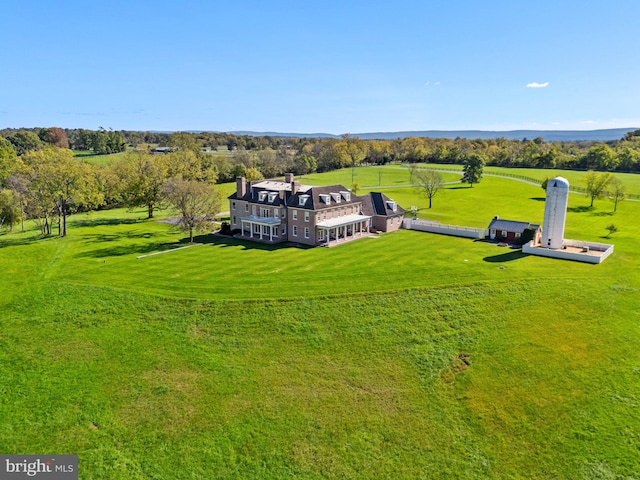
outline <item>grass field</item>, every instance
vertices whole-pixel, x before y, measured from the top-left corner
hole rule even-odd
[[[40,239],[34,230],[0,236],[0,451],[7,453],[78,453],[82,479],[291,478],[476,478],[578,479],[637,478],[640,467],[640,343],[639,202],[623,201],[614,216],[610,202],[601,200],[589,211],[586,197],[571,193],[566,237],[603,242],[604,226],[614,222],[620,230],[611,237],[616,252],[600,266],[528,256],[487,243],[404,230],[331,248],[268,247],[209,235],[198,236],[199,246],[141,259],[136,256],[183,246],[185,235],[166,224],[143,219],[144,211],[117,210],[72,216],[68,238]],[[384,190],[404,206],[420,205],[420,217],[485,228],[495,213],[504,218],[542,221],[542,189],[507,179],[488,177],[472,188],[452,184],[439,193],[431,210],[411,187]],[[350,183],[351,171],[304,177],[302,183]],[[401,183],[402,171],[392,165],[383,174],[383,185]],[[376,169],[356,169],[363,187],[379,180]]]

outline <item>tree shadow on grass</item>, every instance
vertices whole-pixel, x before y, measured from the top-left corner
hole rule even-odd
[[[131,245],[123,245],[110,247],[88,251],[77,254],[76,257],[83,258],[97,258],[118,257],[128,255],[134,255],[138,256],[154,252],[169,250],[184,246],[186,245],[179,243],[172,243],[152,242],[150,243]]]
[[[106,226],[111,225],[134,224],[139,222],[142,220],[134,219],[110,218],[107,219],[103,218],[98,218],[96,219],[70,219],[68,222],[70,227],[74,228],[83,227]]]
[[[516,250],[505,253],[497,255],[485,257],[484,256],[483,261],[491,263],[501,263],[508,262],[520,259],[529,256],[529,254],[525,254],[520,250]]]
[[[547,199],[544,197],[530,197],[530,200],[539,201],[543,202]]]
[[[465,190],[473,188],[469,186],[455,186],[453,187],[449,187],[445,189],[450,190],[454,190],[463,189]]]
[[[592,216],[604,217],[607,216],[613,216],[614,214],[614,212],[596,212],[592,213]]]
[[[582,213],[589,212],[593,210],[593,207],[587,206],[579,206],[577,207],[573,207],[567,208],[567,212]]]
[[[142,233],[122,232],[124,233],[112,234],[90,234],[82,235],[82,237],[88,241],[86,242],[97,243],[110,242],[125,239],[149,239],[158,234],[147,232]]]
[[[0,248],[16,246],[21,246],[28,245],[36,243],[40,243],[60,238],[62,238],[54,234],[47,236],[43,236],[39,234],[35,236],[28,237],[16,238],[12,236],[7,236],[7,234],[0,234]]]

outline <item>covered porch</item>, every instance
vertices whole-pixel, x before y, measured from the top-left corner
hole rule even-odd
[[[361,238],[369,235],[370,216],[355,214],[324,220],[317,223],[319,244],[328,247],[354,240]]]
[[[279,242],[283,240],[285,236],[280,231],[281,219],[276,217],[269,217],[249,216],[241,218],[241,237],[249,238],[252,240],[256,240],[268,242]]]

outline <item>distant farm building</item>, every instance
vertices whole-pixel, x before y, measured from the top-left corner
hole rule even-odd
[[[532,240],[539,242],[541,235],[541,225],[533,224],[526,222],[501,219],[496,215],[488,226],[489,235],[489,239],[497,241],[518,244],[526,243]]]

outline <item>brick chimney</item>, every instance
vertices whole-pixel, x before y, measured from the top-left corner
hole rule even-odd
[[[285,182],[288,183],[292,183],[294,180],[294,174],[292,173],[285,173]]]
[[[245,196],[246,192],[246,178],[244,177],[237,177],[236,179],[237,191],[237,198],[241,198]]]
[[[292,195],[294,195],[299,191],[300,187],[300,182],[298,181],[292,181],[291,183],[291,187]]]

